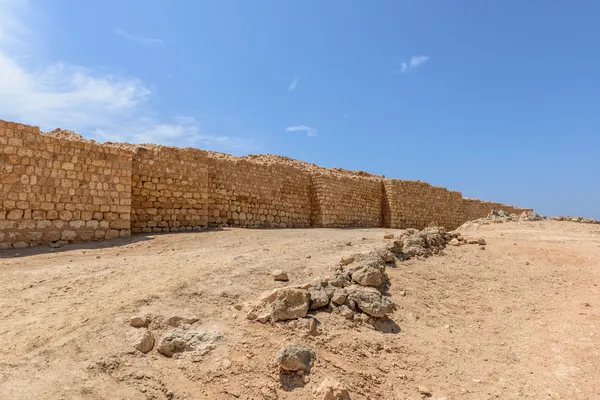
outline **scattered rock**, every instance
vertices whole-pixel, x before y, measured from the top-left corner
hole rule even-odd
[[[305,257],[308,259],[310,259],[312,256],[310,254]]]
[[[301,318],[305,317],[308,311],[311,300],[308,290],[301,288],[288,287],[270,291],[260,299],[255,304],[251,306],[247,317],[251,320],[257,320],[263,323],[270,320],[272,322]]]
[[[352,242],[346,242],[346,244],[345,242],[346,246],[352,246]]]
[[[347,288],[348,294],[348,299],[354,301],[360,310],[374,317],[380,318],[386,316],[386,314],[392,313],[394,309],[393,303],[388,299],[382,296],[382,294],[375,288],[353,285]]]
[[[486,245],[486,240],[482,237],[481,237],[477,239],[477,243],[480,245]]]
[[[315,310],[327,306],[329,302],[330,298],[327,292],[322,286],[318,288],[312,288],[309,290],[310,300],[309,310]]]
[[[155,341],[153,334],[148,330],[136,330],[130,334],[130,342],[133,347],[140,352],[145,354],[151,351],[154,347]]]
[[[337,381],[331,378],[327,377],[319,386],[315,391],[315,399],[320,400],[350,400],[349,391]]]
[[[345,290],[341,289],[335,289],[332,297],[331,300],[334,304],[339,305],[343,304],[345,303],[347,298],[347,294]]]
[[[279,351],[276,357],[276,361],[282,371],[295,372],[301,371],[305,373],[309,373],[316,359],[316,354],[310,347],[298,344],[292,344],[284,347]]]
[[[389,233],[391,234],[386,234],[384,235],[384,239],[394,239],[394,234]]]
[[[454,238],[450,240],[448,244],[454,246],[460,246],[460,242],[459,241],[457,238]]]
[[[280,269],[279,269],[272,271],[272,275],[275,281],[289,281],[289,279],[288,274],[284,271]]]
[[[340,314],[346,318],[347,319],[353,319],[354,315],[354,311],[349,308],[349,307],[345,305],[341,305],[338,310],[339,310]]]
[[[430,389],[424,386],[420,386],[419,385],[418,390],[421,395],[430,396],[432,394]]]
[[[129,319],[129,325],[135,328],[138,328],[147,327],[151,321],[151,320],[150,316],[146,315],[142,316],[134,316]]]
[[[165,321],[166,324],[170,326],[177,327],[181,325],[186,324],[190,325],[193,324],[199,320],[199,318],[195,316],[182,316],[175,315],[168,317]]]
[[[182,326],[167,333],[161,340],[157,348],[158,352],[167,357],[171,357],[178,353],[191,351],[200,353],[202,355],[206,354],[216,347],[216,343],[222,338],[222,334],[216,330],[205,330],[201,328],[189,325],[182,325]]]
[[[394,240],[390,246],[389,246],[388,250],[396,254],[400,254],[403,252],[404,248],[404,242],[401,240]]]
[[[353,281],[363,286],[373,286],[375,287],[381,285],[383,282],[383,275],[381,270],[368,266],[366,266],[352,273],[352,277]]]

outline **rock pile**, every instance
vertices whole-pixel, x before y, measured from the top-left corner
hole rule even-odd
[[[595,219],[579,217],[561,216],[555,216],[550,218],[555,221],[567,221],[580,223],[595,224],[600,224],[600,221]]]
[[[204,355],[216,347],[216,343],[222,338],[222,334],[216,330],[206,330],[193,324],[200,320],[196,316],[190,315],[185,316],[173,315],[163,320],[162,318],[150,315],[132,316],[128,322],[131,327],[136,328],[129,333],[129,340],[131,345],[137,350],[144,354],[149,353],[154,347],[156,342],[154,335],[149,328],[158,329],[169,327],[175,327],[175,329],[168,330],[160,339],[156,348],[159,353],[166,357],[173,357],[175,354],[185,352],[193,352],[201,356]]]
[[[439,253],[452,240],[463,240],[459,233],[453,236],[440,227],[429,227],[420,231],[413,229],[402,230],[395,235],[389,234],[385,236],[387,242],[385,247],[370,252],[343,257],[338,265],[333,268],[332,277],[306,284],[286,287],[270,291],[262,295],[259,300],[248,305],[247,318],[264,323],[291,320],[305,317],[308,312],[325,308],[338,312],[347,319],[356,319],[383,318],[394,311],[394,303],[385,295],[390,286],[390,281],[386,271],[387,265],[416,256],[428,256]],[[475,241],[480,244],[485,244],[484,238]]]
[[[361,311],[371,317],[382,318],[394,310],[394,304],[383,295],[389,286],[389,279],[385,271],[385,263],[378,251],[365,255],[357,254],[336,267],[332,278],[319,280],[303,285],[287,287],[267,292],[256,302],[249,306],[248,319],[264,323],[268,321],[273,322],[302,318],[306,316],[309,311],[317,310],[328,307],[332,310],[337,310],[348,319],[354,318],[356,312]]]

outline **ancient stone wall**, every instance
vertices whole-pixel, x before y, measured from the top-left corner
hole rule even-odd
[[[313,199],[313,206],[312,225],[318,227],[382,227],[382,209],[383,193],[381,179],[373,177],[337,174],[332,172],[317,172],[312,175]]]
[[[413,228],[422,229],[433,222],[448,229],[455,229],[463,223],[463,211],[462,196],[460,192],[450,190],[440,187],[433,186],[427,183],[418,181],[407,181],[392,179],[384,179],[383,183],[385,200],[383,206],[384,226],[394,228]]]
[[[469,221],[485,217],[493,210],[499,211],[502,210],[510,214],[515,214],[519,215],[525,211],[533,211],[533,209],[516,207],[494,202],[480,200],[472,198],[462,198],[463,210],[463,222]]]
[[[186,148],[185,149],[161,146],[137,146],[134,151],[133,160],[131,226],[132,232],[165,232],[190,231],[208,226],[208,159],[207,152],[198,149]]]
[[[283,163],[273,163],[261,162],[246,158],[235,157],[217,153],[209,153],[209,185],[210,189],[209,204],[209,224],[214,225],[224,225],[253,228],[260,227],[310,227],[311,204],[310,199],[310,176],[306,171],[291,165],[287,165]]]
[[[422,228],[433,222],[452,230],[466,221],[487,216],[494,209],[518,214],[529,209],[471,199],[463,199],[460,193],[420,182],[388,179],[361,171],[350,171],[338,168],[331,169],[277,155],[256,155],[238,157],[196,149],[108,143],[100,144],[83,138],[73,132],[58,130],[48,133],[40,133],[39,128],[0,120],[0,248],[21,247],[45,243],[112,238],[128,235],[132,232],[165,232],[188,231],[212,225],[223,225],[252,228],[263,227],[359,227]]]
[[[41,134],[39,128],[0,120],[0,248],[12,247],[26,247],[31,245],[61,241],[73,241],[126,236],[130,234],[131,183],[131,154],[115,147],[105,146],[94,142],[70,138],[68,134]]]

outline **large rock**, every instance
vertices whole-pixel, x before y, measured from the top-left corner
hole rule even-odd
[[[352,300],[361,311],[374,317],[381,318],[393,312],[394,308],[394,304],[389,299],[384,297],[376,288],[353,285],[347,288],[348,295],[348,300]]]
[[[366,266],[352,273],[352,280],[357,283],[363,286],[380,286],[383,282],[383,274],[381,270],[370,266]]]
[[[315,391],[315,400],[350,400],[349,391],[337,381],[333,379],[328,377],[323,381]]]
[[[198,352],[203,355],[207,353],[216,347],[216,343],[222,338],[222,334],[216,330],[205,330],[201,328],[189,325],[182,325],[182,326],[167,333],[161,340],[157,348],[157,351],[167,357],[171,357],[177,353],[193,351]]]
[[[276,360],[281,370],[293,372],[302,371],[306,373],[309,373],[316,359],[316,354],[310,347],[298,344],[291,344],[281,349],[276,356]]]
[[[251,305],[250,310],[247,315],[248,319],[253,320],[257,320],[263,323],[269,321],[274,322],[305,317],[308,311],[311,300],[308,290],[301,288],[288,287],[274,290],[263,295],[255,304]]]
[[[140,330],[138,329],[130,334],[130,342],[133,347],[140,352],[145,354],[151,351],[154,347],[155,341],[153,334],[148,330],[144,329]]]

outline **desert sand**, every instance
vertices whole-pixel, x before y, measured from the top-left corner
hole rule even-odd
[[[389,291],[397,309],[380,326],[347,320],[337,312],[311,312],[318,329],[311,334],[301,322],[262,323],[246,319],[245,303],[255,300],[264,291],[328,276],[341,257],[381,247],[392,229],[294,229],[276,230],[225,229],[220,231],[140,235],[108,241],[66,245],[55,250],[45,246],[0,251],[0,399],[312,399],[316,388],[328,377],[346,387],[352,399],[595,399],[600,395],[600,225],[544,221],[469,226],[462,235],[486,238],[487,245],[448,246],[443,253],[425,259],[413,258],[386,269],[392,283]],[[154,349],[145,355],[131,346],[138,329],[129,325],[130,317],[147,314],[153,319],[150,328],[157,342],[171,329],[163,321],[172,316],[192,316],[198,319],[193,325],[221,334],[206,352],[165,357]],[[318,357],[309,375],[295,379],[283,379],[274,360],[278,349],[291,342],[309,345]],[[277,268],[288,272],[290,282],[275,282],[270,273]]]

